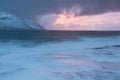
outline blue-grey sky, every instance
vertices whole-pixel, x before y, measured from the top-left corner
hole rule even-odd
[[[40,24],[41,24],[48,29],[67,29],[65,30],[72,29],[77,29],[75,30],[84,29],[98,29],[103,30],[105,29],[110,30],[116,28],[120,30],[119,26],[120,26],[119,20],[120,20],[120,0],[0,0],[0,10],[3,11],[10,13],[19,17],[26,18],[30,18],[35,20]],[[100,27],[101,26],[103,27]]]

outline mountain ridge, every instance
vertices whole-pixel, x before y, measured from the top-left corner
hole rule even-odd
[[[44,30],[44,28],[42,26],[31,20],[25,19],[20,18],[10,14],[3,12],[1,13],[0,14],[0,30]]]

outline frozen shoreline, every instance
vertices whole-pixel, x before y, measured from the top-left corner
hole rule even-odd
[[[119,40],[120,42],[120,36],[113,36],[111,37],[105,37],[89,38],[91,37],[86,38],[71,39],[54,42],[39,43],[36,45],[31,45],[31,43],[16,41],[4,42],[0,42],[0,80],[119,80],[120,78],[120,47],[117,45],[120,45]],[[22,46],[25,44],[27,46]]]

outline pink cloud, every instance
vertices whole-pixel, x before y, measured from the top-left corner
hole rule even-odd
[[[42,23],[44,27],[45,26],[47,29],[62,30],[113,30],[111,29],[115,30],[119,30],[118,29],[120,30],[119,25],[120,27],[120,13],[118,12],[112,13],[108,13],[100,15],[95,15],[89,16],[91,15],[83,16],[74,16],[74,13],[66,14],[68,13],[63,12],[62,14],[52,15],[47,15],[47,18],[44,16],[43,15],[41,19],[40,15],[38,18],[37,16],[38,23],[39,21],[41,25]],[[43,24],[44,23],[46,24]]]

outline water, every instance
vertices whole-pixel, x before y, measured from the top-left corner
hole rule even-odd
[[[104,32],[94,31],[96,32],[90,31],[0,31],[0,80],[119,80],[120,78],[120,32],[108,32],[102,31]]]

